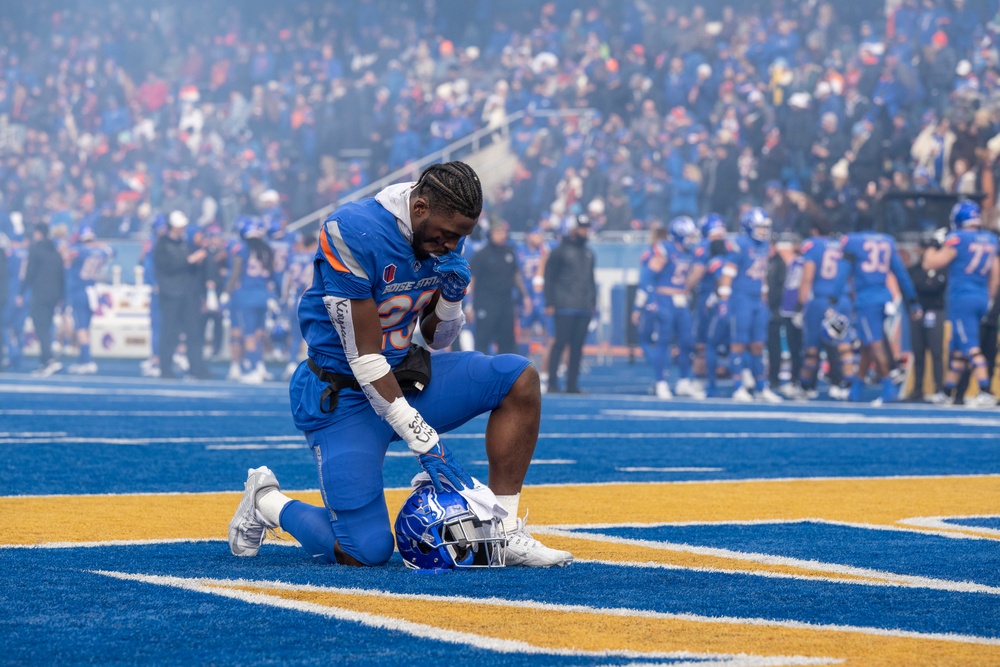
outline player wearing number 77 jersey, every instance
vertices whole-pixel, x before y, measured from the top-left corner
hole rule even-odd
[[[898,400],[898,389],[888,376],[890,368],[888,352],[884,339],[884,326],[887,305],[894,299],[887,285],[887,278],[890,272],[894,275],[913,318],[917,319],[922,315],[911,279],[898,253],[893,237],[870,230],[862,230],[844,236],[842,240],[843,259],[850,263],[855,296],[856,328],[861,344],[861,351],[858,377],[853,379],[848,399],[859,402],[863,388],[863,377],[870,364],[874,361],[877,374],[883,384],[880,400],[883,404]]]
[[[979,205],[969,199],[956,203],[950,214],[951,232],[945,238],[941,247],[928,249],[923,260],[923,268],[927,270],[949,269],[946,295],[947,317],[951,327],[950,361],[944,382],[944,392],[949,398],[953,397],[958,380],[967,364],[971,363],[974,375],[979,385],[980,393],[966,404],[975,407],[989,407],[996,404],[996,399],[990,392],[990,379],[987,373],[987,364],[980,347],[979,332],[980,322],[987,313],[1000,285],[1000,264],[997,260],[998,248],[997,238],[990,232],[982,230]]]
[[[524,357],[511,354],[488,356],[475,352],[444,352],[432,355],[410,345],[417,326],[431,349],[445,350],[457,337],[464,322],[461,302],[472,275],[462,253],[464,238],[473,232],[483,204],[479,176],[464,162],[428,166],[417,182],[389,186],[375,196],[338,207],[322,225],[315,257],[313,283],[300,300],[299,319],[309,356],[294,372],[289,386],[293,423],[304,432],[318,466],[324,508],[289,499],[279,491],[276,477],[265,467],[250,470],[243,497],[229,528],[230,551],[239,556],[255,556],[268,529],[279,526],[296,538],[308,554],[324,562],[370,566],[386,564],[395,549],[384,493],[382,467],[389,443],[404,440],[439,491],[443,481],[461,491],[474,483],[438,436],[483,413],[491,412],[485,433],[490,489],[496,494],[507,533],[506,564],[534,566],[568,565],[572,554],[547,548],[531,537],[517,517],[520,490],[537,440],[541,407],[539,375]]]

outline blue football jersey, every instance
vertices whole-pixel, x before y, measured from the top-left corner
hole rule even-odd
[[[893,273],[906,300],[912,302],[916,297],[914,287],[906,269],[897,251],[895,242],[892,237],[885,234],[869,231],[850,233],[842,238],[842,249],[845,259],[850,262],[855,294],[855,302],[857,306],[866,306],[887,303],[893,299],[886,283],[886,279],[889,273]]]
[[[848,267],[843,260],[843,252],[840,240],[827,237],[814,237],[805,241],[801,248],[803,262],[815,264],[815,269],[812,286],[813,297],[825,297],[836,296],[842,291],[848,272]]]
[[[763,287],[767,279],[770,245],[769,241],[758,242],[748,236],[744,235],[736,238],[732,245],[732,251],[726,262],[735,265],[737,273],[732,282],[733,293],[756,298],[760,298],[763,293]]]
[[[269,291],[272,281],[273,264],[265,257],[252,249],[246,240],[234,245],[230,249],[231,255],[241,258],[240,267],[241,272],[238,278],[238,289],[248,292],[258,292],[265,293]]]
[[[988,293],[988,283],[993,263],[997,260],[998,248],[997,238],[992,232],[971,229],[952,232],[945,238],[944,247],[954,248],[956,255],[949,265],[947,286],[948,294],[959,298],[963,295],[984,295]]]
[[[284,273],[284,286],[283,293],[289,302],[295,302],[312,283],[313,277],[315,252],[293,252],[289,258],[287,267]]]
[[[649,285],[654,288],[684,289],[693,261],[693,257],[686,249],[679,247],[676,243],[660,242],[646,252],[647,256],[639,275],[646,274],[646,284],[640,278],[640,283]]]
[[[435,259],[417,260],[399,221],[373,197],[341,206],[325,221],[315,255],[313,283],[300,300],[298,312],[302,334],[309,347],[309,354],[328,370],[345,375],[352,375],[339,334],[331,324],[330,317],[323,300],[327,295],[358,300],[375,299],[382,327],[382,352],[393,368],[406,356],[421,311],[431,300],[439,285],[439,275],[434,270]],[[456,252],[462,253],[464,243],[460,242]]]
[[[72,292],[82,290],[107,277],[107,271],[115,252],[109,245],[98,243],[87,244],[80,243],[73,245],[70,251],[70,265],[67,274],[67,289]]]

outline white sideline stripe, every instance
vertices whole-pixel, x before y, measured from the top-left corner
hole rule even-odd
[[[855,438],[863,435],[878,438],[907,439],[911,438],[946,439],[1000,439],[1000,433],[984,433],[978,432],[931,434],[924,432],[894,432],[890,433],[854,432],[837,432],[815,433],[782,431],[778,432],[660,432],[624,433],[616,432],[546,433],[539,434],[538,440],[585,439],[606,439],[613,438],[617,440],[652,439],[692,439],[709,438],[718,439],[747,438],[793,439],[797,438],[820,439],[832,439]],[[456,434],[448,433],[444,439],[484,440],[484,434]]]
[[[793,525],[803,523],[810,523],[864,530],[896,532],[922,536],[932,535],[949,539],[986,540],[991,538],[979,533],[990,533],[990,529],[954,524],[945,524],[936,532],[937,525],[928,525],[928,529],[899,526],[841,521],[810,517],[795,519],[773,519],[751,520],[670,522],[654,522],[650,523],[630,522],[607,524],[547,524],[546,528],[573,530],[602,530],[620,528],[694,527],[711,526],[742,526]],[[903,519],[898,523],[918,526],[923,525],[909,519]]]
[[[668,659],[705,657],[709,659],[725,658],[731,664],[749,667],[780,665],[802,665],[833,664],[836,660],[795,656],[731,656],[727,654],[702,654],[687,652],[642,652],[630,650],[595,651],[543,648],[521,641],[494,638],[467,632],[450,630],[367,612],[360,612],[313,603],[289,600],[264,593],[257,593],[226,588],[230,586],[256,586],[285,590],[383,597],[403,597],[416,600],[483,602],[472,598],[450,598],[435,596],[400,595],[383,591],[295,585],[268,581],[194,579],[156,575],[143,575],[91,569],[91,573],[122,580],[166,586],[239,600],[251,604],[259,604],[319,615],[329,618],[358,623],[373,628],[403,632],[412,636],[474,647],[501,653],[521,653],[541,655],[578,656],[598,657],[609,656]],[[518,603],[490,598],[490,603],[532,608],[538,603]],[[575,611],[592,611],[597,614],[603,611],[585,607]]]
[[[965,531],[973,531],[977,533],[1000,537],[1000,530],[987,527],[954,523],[948,520],[961,519],[990,518],[997,518],[998,515],[968,515],[966,516],[916,517],[901,520],[899,523],[946,532]]]
[[[650,419],[724,420],[732,419],[761,420],[782,420],[813,423],[855,424],[923,425],[1000,426],[998,418],[951,416],[944,412],[941,418],[929,417],[912,417],[905,415],[880,415],[857,413],[802,412],[794,411],[745,411],[741,410],[721,411],[647,410],[623,409],[604,409],[597,415],[585,415],[578,418],[587,419],[613,417],[621,417],[627,419],[646,418]],[[575,419],[571,414],[566,416]]]
[[[142,410],[99,410],[8,409],[0,411],[0,416],[78,416],[91,417],[95,416],[104,417],[283,417],[288,418],[288,411],[238,410],[168,410],[164,411]]]
[[[0,385],[7,385],[14,381],[26,382],[31,386],[56,384],[63,385],[72,382],[80,386],[99,385],[136,385],[146,387],[159,382],[159,378],[91,375],[77,377],[75,376],[58,374],[47,378],[36,376],[29,373],[5,373],[4,379],[0,381]],[[287,392],[287,386],[281,388],[265,385],[256,385],[249,387],[244,387],[222,379],[213,380],[199,380],[196,387],[210,387],[215,386],[232,390],[241,389],[246,390],[248,395],[260,393],[264,389],[272,389],[277,393],[283,393]]]
[[[854,432],[804,433],[784,432],[770,432],[640,433],[591,432],[587,433],[560,433],[539,435],[539,440],[592,439],[643,440],[732,439],[850,439],[869,434]],[[203,444],[207,442],[219,442],[219,438],[178,437],[174,438],[106,438],[69,436],[66,432],[53,432],[52,434],[40,433],[6,434],[19,437],[7,437],[0,432],[0,445],[27,444],[98,444],[121,445],[187,444]],[[939,434],[917,433],[880,433],[872,436],[883,439],[906,439],[991,440],[1000,439],[1000,434],[952,433]],[[447,434],[444,440],[484,440],[483,434]],[[304,442],[301,435],[251,438],[257,440],[270,440]],[[234,446],[207,446],[212,450],[269,449],[262,446]],[[409,456],[409,452],[388,451],[386,457]],[[252,437],[220,439],[231,442],[244,442]],[[570,459],[551,459],[555,463],[577,463]],[[535,464],[545,464],[546,460],[534,460]],[[621,471],[633,471],[622,467]],[[709,470],[699,468],[692,471]],[[684,470],[669,469],[675,472]]]
[[[789,478],[745,478],[698,480],[640,481],[576,482],[536,484],[525,485],[534,488],[569,488],[603,486],[623,486],[682,485],[770,483],[830,481],[922,480],[945,479],[976,479],[991,478],[1000,479],[998,474],[985,473],[979,474],[936,475],[860,476],[824,477],[825,476]],[[220,489],[211,491],[185,492],[139,491],[123,493],[73,494],[32,494],[0,496],[0,498],[64,498],[97,497],[166,496],[207,495],[222,493],[242,494],[242,489]],[[318,488],[284,490],[285,493],[320,493]],[[387,487],[385,491],[412,491],[410,485],[401,487]],[[411,456],[405,452],[388,452],[387,455],[398,456]]]
[[[622,538],[595,533],[559,529],[546,526],[532,526],[533,533],[590,539],[594,541],[723,558],[772,565],[778,565],[865,578],[869,580],[849,580],[816,576],[791,575],[784,573],[745,571],[740,573],[755,576],[791,576],[840,584],[848,583],[855,584],[930,589],[966,593],[982,593],[1000,596],[1000,587],[970,582],[958,582],[911,575],[906,575],[865,568],[760,553],[735,551],[727,549],[694,546],[686,544]]]
[[[200,438],[186,437],[144,438],[108,438],[86,437],[29,438],[0,438],[0,444],[66,444],[70,443],[83,444],[139,445],[168,444],[201,444],[214,442],[219,443],[245,443],[251,439],[268,442],[283,442],[294,441],[300,443],[304,441],[301,435],[290,435],[288,436],[274,436],[208,437]]]
[[[277,581],[190,579],[168,576],[134,574],[91,569],[92,573],[119,579],[177,587],[204,592],[219,593],[217,589],[205,589],[211,586],[257,586],[282,590],[355,595],[442,603],[485,604],[521,609],[529,609],[631,618],[663,619],[736,625],[748,625],[850,633],[987,645],[1000,645],[998,638],[942,633],[927,633],[860,626],[809,623],[798,621],[779,621],[763,618],[715,617],[686,613],[673,613],[621,608],[611,608],[539,602],[527,600],[512,600],[494,597],[474,598],[463,596],[443,596],[427,594],[411,594],[373,589],[327,587],[293,584]],[[271,596],[243,592],[238,598],[249,601],[270,604]],[[329,615],[335,612],[335,608],[321,607],[319,613]],[[614,652],[615,656],[633,652]],[[650,657],[655,654],[643,653],[642,657]],[[434,629],[438,632],[454,633],[450,631]],[[684,653],[682,657],[695,657],[688,653]],[[362,613],[351,612],[351,617]],[[491,640],[505,643],[509,640]],[[416,625],[421,629],[429,626]],[[605,656],[611,653],[599,652]]]
[[[719,467],[616,467],[615,470],[619,472],[697,472],[720,472],[726,469]]]
[[[56,549],[95,548],[129,546],[142,546],[199,543],[211,543],[215,542],[226,543],[227,539],[211,538],[172,538],[168,539],[122,540],[107,540],[87,542],[53,542],[34,544],[0,544],[0,549]],[[297,542],[291,539],[286,540],[278,539],[269,539],[265,544],[284,547],[296,547],[300,546]]]
[[[271,445],[247,443],[243,444],[225,445],[207,445],[204,449],[209,450],[236,451],[243,450],[289,450],[304,449],[306,445],[304,442],[299,444],[277,444]]]
[[[176,397],[197,399],[202,398],[217,399],[221,398],[232,399],[239,398],[238,394],[228,391],[215,391],[193,388],[189,390],[166,388],[162,389],[116,388],[71,386],[59,384],[33,385],[10,385],[0,384],[0,393],[63,395],[134,396]]]
[[[1000,478],[1000,474],[994,473],[979,473],[975,474],[927,475],[827,476],[799,477],[778,477],[770,478],[764,477],[698,480],[611,481],[593,482],[550,483],[533,484],[529,486],[541,488],[585,487],[600,486],[629,486],[670,484],[677,485],[727,484],[800,482],[901,480],[963,479]]]
[[[577,464],[577,461],[572,459],[534,459],[530,462],[532,466],[537,465],[573,465]],[[477,465],[487,465],[490,463],[486,460],[475,460],[470,463]]]
[[[40,438],[65,436],[69,434],[64,431],[59,431],[47,432],[41,431],[35,432],[28,431],[24,432],[0,432],[0,438],[11,437]]]

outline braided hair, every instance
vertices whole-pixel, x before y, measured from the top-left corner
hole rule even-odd
[[[449,215],[455,212],[473,220],[477,219],[482,212],[483,198],[481,183],[477,173],[467,164],[459,160],[445,163],[431,165],[421,173],[414,190],[414,194],[426,196],[431,209]]]

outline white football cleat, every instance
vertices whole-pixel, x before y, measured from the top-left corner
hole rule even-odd
[[[677,381],[676,390],[676,396],[685,396],[700,400],[706,398],[706,392],[698,382],[691,379],[683,378]]]
[[[657,397],[662,400],[669,400],[673,398],[673,395],[670,389],[669,384],[665,381],[661,380],[656,382],[655,387],[655,393]]]
[[[802,388],[795,384],[789,382],[780,385],[777,391],[780,395],[791,400],[803,400],[805,397],[805,392]]]
[[[261,385],[265,380],[265,376],[261,373],[259,368],[254,370],[240,376],[239,382],[243,384],[254,385]]]
[[[60,371],[63,367],[62,363],[53,359],[47,365],[32,372],[32,375],[42,377],[48,377]]]
[[[179,352],[175,352],[172,358],[173,364],[183,372],[188,372],[190,367],[188,358],[186,355]]]
[[[944,405],[950,403],[951,399],[943,392],[940,391],[933,394],[926,398],[926,402],[937,405]]]
[[[226,379],[230,381],[239,381],[242,377],[243,374],[240,365],[237,363],[231,363],[229,370],[227,374]]]
[[[68,367],[67,372],[69,374],[81,375],[88,374],[96,374],[98,371],[98,367],[95,361],[90,361],[92,362],[72,364]]]
[[[734,402],[745,403],[750,403],[754,401],[754,396],[745,386],[741,385],[733,392],[731,397]]]
[[[277,527],[266,522],[258,509],[257,501],[260,495],[269,489],[280,490],[276,476],[265,466],[249,470],[242,498],[228,527],[228,539],[232,554],[236,556],[247,557],[256,556],[268,530]]]
[[[965,406],[969,408],[989,408],[997,406],[997,400],[995,396],[987,392],[980,391],[977,395],[965,401]]]
[[[828,390],[828,394],[831,399],[843,401],[848,400],[850,393],[850,389],[847,387],[842,387],[834,385],[831,385]]]
[[[771,388],[766,386],[756,394],[757,401],[772,404],[778,404],[782,403],[784,399],[779,395],[770,389]]]
[[[528,533],[525,527],[527,518],[527,513],[524,519],[517,519],[517,529],[507,534],[508,543],[505,552],[505,565],[519,565],[527,567],[563,567],[573,563],[573,557],[571,553],[546,547]]]

